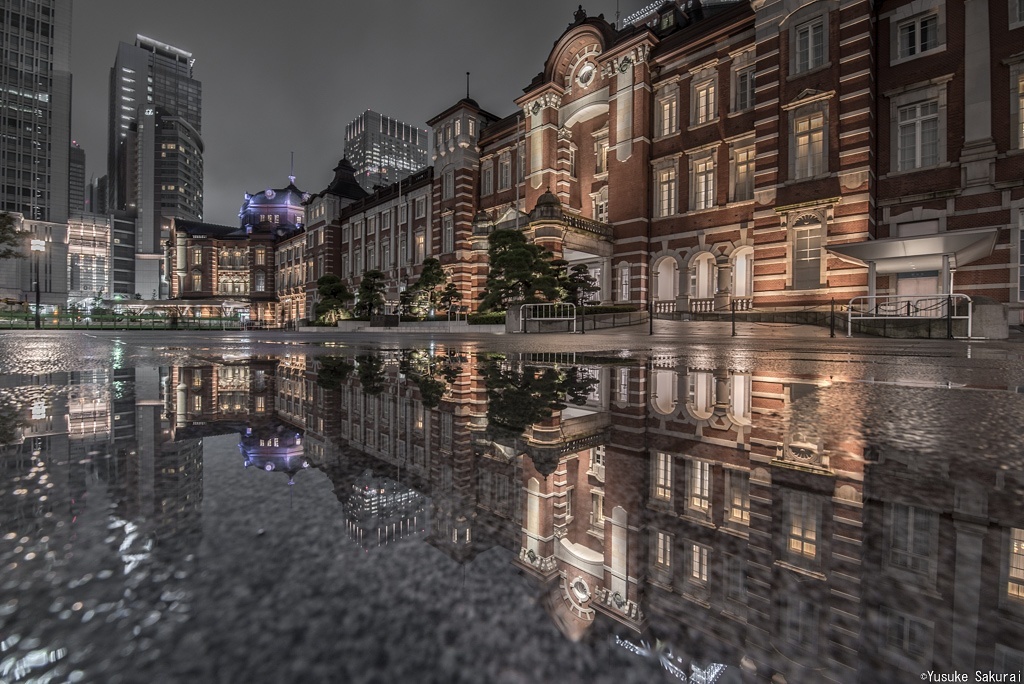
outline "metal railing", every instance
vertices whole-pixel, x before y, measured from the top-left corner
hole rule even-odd
[[[847,306],[848,328],[848,337],[852,335],[853,323],[854,319],[863,320],[923,319],[930,320],[947,320],[948,336],[952,337],[952,321],[957,320],[966,320],[967,335],[970,339],[972,332],[972,313],[973,303],[970,297],[964,294],[918,296],[914,295],[890,295],[860,296],[852,298]]]
[[[576,306],[571,303],[540,303],[536,304],[521,304],[520,327],[520,333],[526,332],[526,323],[530,320],[555,321],[572,321],[572,332],[576,332],[577,319],[576,314]]]

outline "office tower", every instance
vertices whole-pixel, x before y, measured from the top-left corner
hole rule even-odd
[[[28,220],[62,223],[66,220],[68,207],[68,158],[70,143],[71,99],[70,51],[71,45],[71,0],[38,0],[34,2],[19,0],[0,0],[0,37],[3,53],[3,68],[0,72],[0,126],[5,133],[0,138],[0,168],[4,182],[0,187],[0,211],[20,213]]]
[[[69,178],[68,201],[68,216],[79,215],[87,211],[86,202],[85,176],[86,168],[86,152],[73,140],[69,149]]]
[[[120,43],[110,78],[110,101],[108,139],[108,210],[136,217],[135,252],[135,292],[146,298],[164,298],[168,292],[163,245],[169,237],[172,218],[202,221],[203,153],[204,148],[201,133],[201,83],[192,77],[194,60],[190,52],[138,35],[134,44]]]
[[[428,131],[401,122],[368,109],[346,126],[345,141],[345,156],[356,169],[356,178],[362,188],[371,193],[376,185],[386,185],[402,179],[427,165]]]

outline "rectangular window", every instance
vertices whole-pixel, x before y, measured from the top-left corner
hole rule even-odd
[[[202,249],[194,249],[192,253],[193,257],[192,263],[196,266],[202,266]]]
[[[727,555],[724,560],[724,594],[727,601],[731,604],[731,608],[735,611],[737,607],[746,605],[747,598],[746,581],[746,563],[742,557]]]
[[[266,277],[265,273],[261,272],[257,272],[255,275],[255,289],[257,292],[261,292],[265,291],[266,287]]]
[[[810,178],[820,175],[824,169],[824,115],[819,111],[809,115],[796,118],[794,122],[794,179]]]
[[[607,169],[608,143],[607,139],[605,138],[595,142],[595,173],[598,174],[605,173]]]
[[[800,73],[821,66],[824,62],[824,43],[825,37],[823,19],[820,18],[797,27],[795,32],[796,54],[795,72]]]
[[[654,487],[653,495],[655,499],[663,501],[671,501],[672,495],[672,455],[664,452],[657,452],[655,462]]]
[[[900,58],[910,57],[938,47],[938,17],[934,13],[926,16],[916,18],[899,26],[899,54]]]
[[[570,177],[575,178],[578,176],[577,169],[577,151],[576,147],[569,147],[569,169]]]
[[[1016,135],[1018,143],[1018,149],[1024,149],[1024,72],[1017,78],[1015,98],[1017,103],[1016,120]],[[1024,23],[1024,16],[1020,19]],[[1024,5],[1024,0],[1019,1]]]
[[[707,582],[708,576],[708,559],[709,553],[707,548],[692,542],[691,546],[689,576],[691,582],[703,584]]]
[[[678,119],[677,110],[677,99],[674,95],[660,100],[658,104],[658,120],[659,124],[658,135],[663,136],[669,135],[676,132]]]
[[[262,248],[258,248],[255,252],[255,264],[258,266],[262,266],[266,264],[266,251]]]
[[[889,651],[896,654],[910,659],[915,662],[924,662],[930,657],[932,642],[932,628],[926,623],[904,614],[882,607],[882,614],[885,621],[885,643]]]
[[[694,199],[693,208],[696,210],[708,209],[714,206],[715,202],[714,163],[713,158],[706,158],[694,163]]]
[[[735,150],[733,157],[734,170],[733,177],[733,201],[745,201],[753,199],[754,179],[754,165],[755,148],[749,147]]]
[[[899,143],[898,162],[900,171],[937,165],[939,157],[939,107],[937,101],[929,101],[900,108],[898,133]]]
[[[751,67],[736,72],[736,88],[734,110],[738,112],[747,110],[754,106],[755,99],[754,83],[755,85],[755,69]]]
[[[1024,601],[1024,529],[1016,528],[1010,528],[1010,540],[1007,589],[1007,595],[1013,598]]]
[[[418,232],[415,236],[415,246],[414,263],[422,263],[425,258],[425,236],[423,232]]]
[[[741,525],[749,525],[750,517],[749,474],[741,471],[729,471],[727,480],[728,514],[729,521]]]
[[[426,198],[420,197],[415,200],[415,218],[425,218],[426,214]]]
[[[454,252],[454,233],[453,216],[449,215],[443,218],[443,253],[450,254]]]
[[[932,539],[937,530],[938,522],[934,512],[901,504],[891,504],[889,512],[890,537],[889,542],[889,565],[907,571],[927,575],[931,573],[933,568]]]
[[[498,190],[501,191],[507,190],[511,188],[511,159],[510,155],[506,153],[499,158],[498,181]]]
[[[696,85],[694,89],[695,104],[693,125],[701,125],[717,118],[715,90],[715,84],[713,80]]]
[[[816,560],[818,556],[818,548],[820,517],[820,506],[807,494],[793,492],[787,499],[785,513],[786,520],[785,527],[788,539],[787,549],[791,557],[810,560]]]
[[[201,275],[195,273],[192,277],[192,291],[199,291],[202,289],[201,284]]]
[[[655,563],[661,569],[666,570],[671,567],[671,536],[661,531],[656,531],[655,536]]]
[[[590,523],[592,528],[599,529],[604,529],[604,518],[603,507],[604,499],[603,492],[592,489],[591,496],[591,504]]]
[[[676,172],[675,168],[666,168],[658,171],[658,183],[657,187],[658,195],[658,200],[657,205],[659,217],[666,217],[675,214],[677,210],[677,201],[676,194],[677,190],[676,181]]]
[[[822,235],[821,225],[817,223],[806,225],[794,228],[794,264],[793,287],[798,290],[813,289],[819,288],[821,283],[821,257]]]
[[[449,169],[442,177],[442,199],[451,199],[454,195],[454,172]]]
[[[480,192],[481,196],[486,196],[492,194],[494,189],[493,184],[493,165],[488,161],[483,167],[481,171],[481,187]]]
[[[706,515],[710,510],[711,473],[710,463],[703,461],[692,461],[687,461],[687,480],[688,498],[687,505],[689,509]]]
[[[629,265],[624,265],[619,268],[620,284],[620,301],[629,301],[631,297],[630,268]]]

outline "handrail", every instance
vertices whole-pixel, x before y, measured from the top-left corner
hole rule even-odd
[[[587,232],[593,233],[605,238],[612,238],[613,234],[613,228],[608,224],[578,216],[567,214],[563,218],[567,226],[573,228]]]
[[[971,338],[973,301],[967,294],[952,294],[920,295],[863,295],[852,298],[847,306],[848,328],[848,337],[852,336],[853,318],[865,320],[886,319],[911,319],[915,318],[934,319],[947,319],[951,325],[952,320],[967,320],[967,337]],[[966,302],[966,315],[957,313]]]
[[[526,333],[526,320],[543,320],[547,321],[558,320],[573,321],[573,332],[576,332],[577,319],[575,303],[534,303],[532,304],[522,304],[520,308],[520,333]]]

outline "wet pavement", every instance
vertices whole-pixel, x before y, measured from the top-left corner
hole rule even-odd
[[[1024,673],[1024,343],[828,337],[828,330],[795,326],[730,325],[657,321],[653,336],[638,328],[580,335],[380,335],[321,333],[0,332],[0,681],[505,682],[910,682],[948,674]]]

